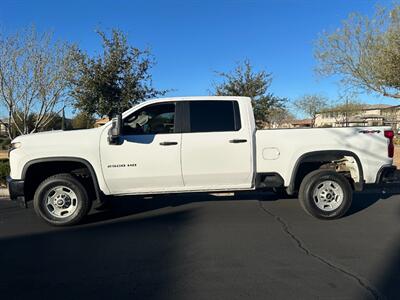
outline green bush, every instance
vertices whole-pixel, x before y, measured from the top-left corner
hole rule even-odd
[[[9,160],[0,160],[0,186],[5,185],[6,185],[6,176],[8,176],[10,172]]]
[[[10,142],[10,139],[7,137],[0,137],[0,150],[8,150]]]

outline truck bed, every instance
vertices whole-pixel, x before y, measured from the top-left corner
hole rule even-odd
[[[384,130],[390,130],[390,127],[348,127],[344,128],[310,128],[288,129],[279,129],[257,130],[255,139],[256,141],[256,167],[257,173],[278,173],[284,180],[286,186],[289,181],[291,174],[299,158],[305,153],[327,150],[333,151],[340,150],[352,152],[359,158],[362,163],[365,183],[374,183],[378,172],[382,165],[392,165],[393,159],[388,157],[388,140],[384,135]]]

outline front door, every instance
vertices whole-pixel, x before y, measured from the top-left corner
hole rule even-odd
[[[151,104],[134,112],[130,115],[124,118],[123,125],[122,144],[118,145],[109,145],[106,141],[106,137],[103,135],[101,149],[101,159],[104,176],[111,193],[118,194],[148,192],[158,192],[181,189],[183,185],[180,156],[181,138],[181,133],[176,133],[176,120],[175,116],[176,106],[175,102],[166,102],[164,103]]]

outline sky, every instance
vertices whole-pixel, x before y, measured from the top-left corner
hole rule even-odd
[[[237,62],[249,59],[256,69],[272,73],[273,79],[270,91],[279,96],[293,100],[305,94],[316,93],[324,95],[333,101],[337,101],[340,93],[340,87],[336,78],[319,78],[314,71],[316,64],[313,54],[313,45],[321,32],[334,30],[340,26],[340,22],[352,12],[372,15],[377,4],[389,6],[393,1],[349,0],[205,0],[178,0],[162,1],[148,0],[78,1],[74,0],[62,1],[44,1],[0,0],[0,30],[8,34],[33,24],[41,31],[53,31],[55,38],[77,44],[91,55],[101,53],[101,41],[94,31],[99,28],[106,30],[116,27],[127,33],[130,44],[142,48],[149,47],[158,63],[152,70],[154,87],[161,89],[174,89],[167,95],[176,96],[209,95],[213,81],[218,81],[214,71],[231,71]],[[398,101],[374,95],[360,95],[358,100],[369,103],[398,104]]]

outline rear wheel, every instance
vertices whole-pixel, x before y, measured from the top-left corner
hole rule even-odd
[[[330,170],[317,170],[308,174],[303,180],[300,186],[299,195],[299,199],[300,203],[307,213],[315,217],[322,219],[334,219],[339,218],[345,214],[351,206],[352,198],[352,189],[347,179],[342,175]]]
[[[77,223],[89,212],[91,205],[91,201],[89,198],[85,189],[79,181],[70,174],[58,174],[48,178],[41,183],[37,189],[34,196],[34,209],[39,216],[51,225],[59,226],[72,225]]]

